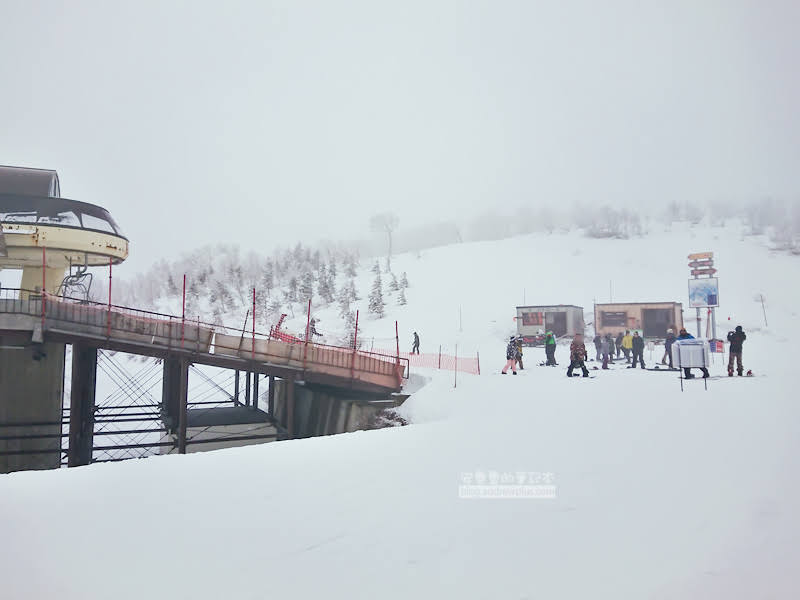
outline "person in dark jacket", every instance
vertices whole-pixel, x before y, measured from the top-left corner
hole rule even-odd
[[[585,345],[583,341],[583,335],[578,333],[574,337],[573,341],[570,346],[570,364],[567,371],[567,377],[573,377],[572,372],[574,368],[581,367],[584,377],[589,377],[589,372],[585,365],[587,354]]]
[[[729,353],[728,374],[729,376],[733,376],[734,361],[736,358],[737,366],[737,372],[738,376],[743,376],[742,350],[743,344],[746,339],[746,335],[741,326],[737,326],[733,332],[728,332],[727,339],[730,343]]]
[[[617,358],[619,358],[622,353],[622,349],[623,333],[620,331],[615,339],[616,353]]]
[[[692,339],[696,339],[692,335],[687,332],[685,328],[681,328],[677,340]],[[690,379],[696,377],[690,371],[690,367],[684,367],[684,379]],[[703,378],[708,378],[709,374],[707,368],[701,366],[701,370],[703,373]]]
[[[634,331],[632,342],[632,347],[633,363],[627,368],[636,368],[637,358],[643,370],[646,367],[643,359],[644,343],[644,339],[639,335],[638,331]]]
[[[420,342],[419,337],[416,331],[414,331],[413,334],[413,340],[412,349],[411,353],[414,353],[419,354],[419,346]]]
[[[506,357],[507,361],[504,367],[501,372],[502,374],[506,374],[509,368],[511,369],[513,374],[516,375],[517,374],[516,367],[516,356],[517,348],[516,343],[515,336],[511,336],[506,349]]]
[[[602,369],[606,370],[608,369],[609,355],[610,350],[609,337],[605,336],[601,338],[600,347],[602,358]]]
[[[556,366],[557,364],[555,359],[556,341],[555,337],[552,331],[547,331],[545,338],[546,366]]]
[[[608,344],[609,352],[608,364],[614,364],[615,341],[611,333],[607,333],[605,337]]]
[[[673,363],[672,356],[671,352],[672,346],[676,339],[673,329],[667,329],[667,335],[665,339],[665,355],[661,363],[662,365],[667,364],[665,360],[668,360],[669,368],[672,369],[673,367]]]
[[[596,350],[596,361],[602,360],[601,344],[602,340],[601,336],[598,333],[593,340]]]

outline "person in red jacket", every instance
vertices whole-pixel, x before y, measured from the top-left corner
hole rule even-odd
[[[583,339],[583,335],[579,333],[575,335],[570,347],[570,364],[567,371],[567,377],[573,377],[572,372],[574,368],[580,367],[584,377],[589,377],[589,372],[585,365],[587,354],[586,348]]]

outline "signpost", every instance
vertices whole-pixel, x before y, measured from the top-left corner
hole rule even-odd
[[[717,350],[716,337],[716,328],[715,307],[719,305],[718,280],[714,276],[717,272],[713,265],[713,252],[688,254],[690,273],[693,278],[689,280],[689,292],[690,306],[696,307],[697,337],[701,337],[701,307],[709,308],[711,320],[713,349]]]

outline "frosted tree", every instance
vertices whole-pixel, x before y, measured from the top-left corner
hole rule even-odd
[[[406,272],[404,271],[402,274],[400,282],[400,286],[404,289],[408,288],[409,287],[409,283],[408,281]]]
[[[381,319],[384,315],[385,304],[383,299],[382,284],[380,273],[377,273],[373,283],[372,290],[369,296],[369,300],[368,309],[371,313],[375,314]]]
[[[313,298],[313,290],[314,278],[313,274],[309,271],[305,272],[301,279],[299,290],[300,295],[300,299],[307,302],[308,300]]]
[[[402,306],[407,304],[407,300],[406,298],[404,289],[400,288],[400,293],[398,299],[398,304]]]
[[[377,275],[379,275],[381,271],[379,262],[380,261],[376,260],[371,270],[371,271]]]
[[[391,279],[388,287],[390,291],[396,291],[400,289],[400,286],[396,277],[394,273],[391,273]]]

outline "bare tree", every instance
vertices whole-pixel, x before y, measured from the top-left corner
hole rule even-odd
[[[391,266],[390,264],[392,252],[392,234],[399,224],[399,219],[396,214],[388,212],[374,215],[370,218],[370,226],[373,232],[386,232],[388,240],[387,265],[387,270],[389,270]]]

